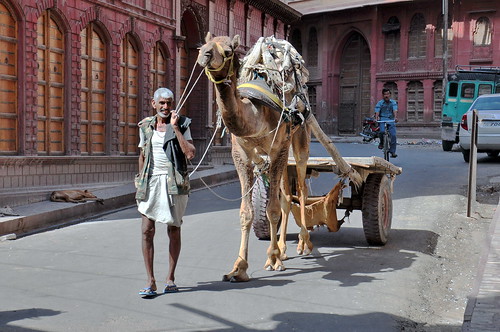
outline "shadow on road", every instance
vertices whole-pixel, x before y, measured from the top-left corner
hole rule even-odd
[[[37,331],[44,331],[42,330],[38,330],[8,325],[11,322],[18,321],[26,319],[35,319],[46,316],[53,316],[61,314],[63,312],[49,309],[37,308],[32,308],[28,309],[24,309],[5,311],[0,311],[0,331],[17,331],[22,332]]]
[[[432,328],[433,331],[454,330],[459,327],[454,327],[449,325],[443,326],[426,326],[427,324],[418,323],[402,317],[380,312],[369,313],[357,315],[347,315],[316,313],[294,312],[284,312],[275,315],[271,318],[278,324],[272,326],[272,331],[284,332],[293,331],[365,331],[376,332],[381,331],[385,332],[392,331],[425,331],[421,328]],[[214,321],[214,324],[221,324],[227,326],[227,328],[210,329],[215,332],[231,331],[250,332],[267,331],[270,329],[259,327],[259,322],[255,322],[255,328],[249,327],[237,322],[228,320],[222,316],[213,314],[196,308],[179,303],[172,303],[171,306],[185,311]]]
[[[237,289],[248,289],[266,287],[280,287],[294,282],[292,276],[316,272],[320,272],[323,279],[337,281],[341,287],[353,287],[363,283],[369,283],[377,280],[377,274],[407,269],[415,262],[420,254],[433,255],[438,241],[438,235],[434,232],[422,230],[392,230],[390,239],[387,245],[382,247],[368,246],[365,241],[362,229],[352,228],[347,228],[338,233],[311,233],[311,239],[314,245],[313,254],[306,256],[299,256],[295,254],[298,233],[288,234],[287,241],[288,248],[287,252],[289,259],[284,262],[287,269],[281,272],[271,272],[263,276],[258,269],[256,275],[250,275],[251,281],[242,283],[230,283],[219,280],[198,283],[197,287],[181,289],[184,291],[223,291]],[[221,280],[223,272],[229,271],[221,271]],[[342,265],[342,269],[337,268]]]
[[[384,247],[367,246],[362,229],[354,228],[346,228],[337,233],[311,233],[311,239],[315,248],[310,256],[300,256],[293,258],[308,260],[318,270],[326,273],[323,278],[340,282],[340,287],[350,287],[377,280],[374,274],[402,270],[410,267],[418,257],[418,253],[433,255],[436,247],[439,235],[433,232],[424,230],[391,230],[389,242]],[[294,246],[289,246],[289,250],[294,250]],[[337,266],[343,266],[342,270],[338,270]]]

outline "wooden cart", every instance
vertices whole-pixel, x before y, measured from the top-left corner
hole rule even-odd
[[[330,231],[338,231],[344,219],[338,220],[336,211],[340,209],[345,210],[347,215],[354,210],[361,210],[364,231],[367,242],[372,245],[384,245],[387,241],[392,221],[392,199],[393,183],[396,176],[402,173],[402,169],[379,157],[348,157],[342,158],[362,176],[363,183],[358,189],[351,184],[345,184],[350,186],[350,197],[343,197],[340,201],[329,195],[335,195],[335,189],[326,195],[309,197],[306,203],[306,224],[308,229],[321,225],[326,225]],[[269,239],[269,227],[265,211],[267,204],[267,188],[265,179],[259,178],[252,194],[254,209],[254,219],[253,226],[256,236],[261,239]],[[337,166],[331,157],[310,157],[307,166],[307,177],[316,176],[320,173],[326,172],[340,174]],[[297,177],[294,158],[290,158],[288,164],[288,179],[292,195],[296,195],[296,181]],[[291,210],[296,220],[300,220],[300,211],[297,198],[294,196]]]

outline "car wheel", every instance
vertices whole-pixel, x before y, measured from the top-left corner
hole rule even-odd
[[[490,157],[495,158],[499,155],[499,151],[491,151],[486,153],[488,154],[487,155]]]
[[[470,158],[470,150],[468,150],[461,148],[461,149],[463,156],[464,161],[468,163]]]

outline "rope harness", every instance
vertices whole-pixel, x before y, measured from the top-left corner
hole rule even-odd
[[[205,73],[210,81],[214,83],[215,84],[219,84],[225,82],[230,81],[230,77],[234,75],[234,61],[233,63],[234,55],[234,50],[232,50],[232,54],[228,57],[224,57],[225,53],[223,48],[217,43],[213,43],[216,45],[220,55],[222,56],[223,60],[222,64],[219,67],[215,68],[208,68],[208,66],[205,67]],[[221,79],[222,80],[217,80],[213,77],[212,72],[218,72],[222,70],[225,66],[228,61],[231,61],[230,64],[229,68],[228,73],[225,78]]]
[[[274,75],[268,75],[268,77],[274,77],[275,81],[269,87],[274,87],[274,91],[281,95],[281,101],[276,94],[267,95],[281,106],[281,115],[275,128],[265,135],[274,134],[271,144],[271,149],[276,140],[279,127],[284,123],[287,125],[287,133],[289,137],[298,125],[303,125],[310,112],[310,107],[307,97],[307,93],[299,81],[299,74],[295,66],[291,66],[287,69],[294,71],[295,89],[299,91],[294,94],[290,104],[286,107],[286,93],[290,91],[290,87],[286,88],[290,84],[286,82],[285,75],[288,75],[284,67],[280,69],[276,68],[259,68],[259,72],[268,71],[274,71]],[[234,66],[234,61],[235,53],[233,48],[231,55],[226,57],[223,47],[219,43],[213,42],[216,48],[223,61],[217,68],[204,67],[204,71],[208,79],[216,85],[223,84],[232,84],[231,77],[235,75]],[[222,115],[218,110],[216,126],[214,133],[203,155],[198,164],[189,175],[190,178],[198,169],[205,157],[219,129],[222,125]],[[262,158],[262,160],[254,165],[254,174],[257,176],[264,176],[269,170],[270,163],[268,158]],[[203,184],[215,195],[223,200],[232,201],[239,200],[251,193],[256,184],[256,180],[248,191],[241,197],[237,199],[229,199],[222,197],[213,191],[200,177]],[[216,79],[213,75],[225,69],[229,61],[229,65],[227,75],[221,79]],[[306,110],[303,115],[296,107],[300,99],[305,106]],[[284,57],[288,57],[291,45],[287,45],[284,49]],[[186,100],[194,87],[193,86],[186,97]],[[196,84],[202,72],[195,83]],[[277,88],[278,85],[283,88]],[[192,74],[195,68],[193,67]],[[191,75],[188,84],[191,79]]]

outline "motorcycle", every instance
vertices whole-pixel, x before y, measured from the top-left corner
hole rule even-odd
[[[363,138],[363,142],[370,142],[375,139],[379,137],[379,134],[380,130],[379,125],[376,120],[372,117],[365,117],[363,121],[363,128],[361,133],[360,134]]]

